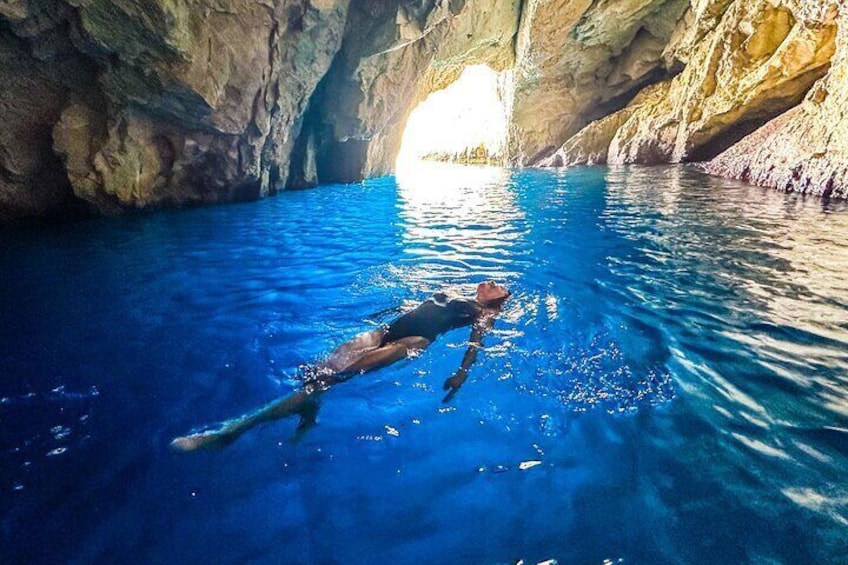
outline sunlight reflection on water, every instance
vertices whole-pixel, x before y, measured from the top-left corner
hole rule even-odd
[[[495,167],[472,167],[418,161],[399,170],[397,176],[400,212],[403,228],[404,252],[412,257],[401,262],[396,274],[414,288],[429,293],[442,289],[445,284],[455,284],[458,292],[471,293],[475,284],[481,279],[494,279],[506,283],[516,280],[521,261],[529,254],[527,250],[521,251],[516,244],[528,230],[524,215],[516,200],[516,186],[510,181],[511,171]]]

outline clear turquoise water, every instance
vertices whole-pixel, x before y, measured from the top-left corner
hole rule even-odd
[[[688,168],[588,168],[554,172],[435,166],[399,177],[293,193],[257,203],[89,222],[68,226],[0,232],[0,357],[3,366],[0,387],[0,561],[27,563],[460,563],[509,563],[557,558],[561,563],[838,563],[848,558],[848,207],[708,178]],[[398,304],[410,305],[441,289],[467,294],[486,277],[507,283],[515,293],[468,382],[450,405],[441,404],[441,383],[458,367],[468,330],[449,332],[419,357],[342,384],[324,395],[317,428],[293,445],[294,420],[265,426],[223,451],[177,456],[166,449],[171,436],[232,416],[294,390],[296,368],[391,315],[371,315]]]

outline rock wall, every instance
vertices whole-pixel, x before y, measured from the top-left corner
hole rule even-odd
[[[342,51],[327,76],[308,116],[310,143],[315,144],[316,173],[321,182],[349,181],[392,172],[406,121],[416,104],[433,91],[448,85],[469,65],[484,63],[499,71],[513,66],[514,39],[517,32],[521,3],[517,0],[493,2],[489,0],[443,1],[428,0],[401,3],[370,0],[356,3],[352,8]]]
[[[5,217],[43,214],[62,204],[55,198],[46,198],[47,192],[83,202],[98,212],[107,213],[134,207],[171,206],[252,198],[275,193],[285,182],[291,149],[297,137],[308,100],[340,49],[349,0],[280,0],[272,2],[165,0],[10,0],[0,6],[0,47],[5,64],[0,67],[0,80],[15,86],[2,90],[7,99],[0,109],[0,118],[14,130],[0,141],[4,159],[0,166],[0,200]],[[17,131],[38,131],[19,148],[13,132]],[[43,176],[62,172],[65,180],[56,182]]]
[[[526,0],[516,50],[517,54],[513,128],[510,143],[512,159],[518,165],[534,164],[557,149],[566,140],[590,122],[620,108],[644,86],[670,75],[674,70],[662,56],[689,4],[687,0]]]
[[[713,156],[765,122],[799,103],[814,83],[827,73],[834,52],[836,27],[824,13],[809,13],[793,1],[755,0],[729,3],[720,16],[711,17],[712,27],[700,23],[718,2],[704,3],[694,15],[696,24],[673,51],[675,57],[691,54],[685,70],[673,80],[667,96],[655,104],[641,108],[620,129],[611,143],[608,161],[612,163],[702,161]]]
[[[65,217],[149,207],[181,206],[256,198],[321,182],[348,181],[391,172],[408,114],[427,94],[452,82],[468,64],[485,63],[498,70],[513,69],[514,81],[509,151],[514,164],[657,163],[715,159],[708,170],[782,188],[826,194],[845,194],[846,106],[848,99],[848,9],[842,0],[409,0],[266,0],[3,0],[0,9],[0,221],[39,216]]]
[[[67,9],[50,5],[38,6],[19,1],[0,3],[0,121],[3,125],[0,129],[0,221],[29,216],[58,216],[78,213],[75,199],[61,160],[52,150],[52,127],[59,119],[64,105],[72,93],[102,105],[97,89],[91,86],[96,80],[96,70],[74,50],[67,40]]]
[[[604,139],[609,139],[605,158],[596,161],[619,164],[634,163],[666,163],[709,159],[764,123],[798,104],[816,81],[826,75],[835,52],[837,28],[834,11],[821,2],[813,9],[809,3],[792,0],[755,0],[748,2],[721,0],[702,0],[692,5],[663,53],[667,64],[681,66],[685,69],[670,81],[664,93],[628,111],[625,120],[620,113],[613,135],[609,136],[609,126]],[[566,142],[559,150],[562,160],[573,163],[585,162],[580,155],[586,134]],[[592,124],[589,132],[601,126]]]
[[[319,181],[354,180],[391,171],[407,116],[419,99],[456,78],[465,65],[484,62],[500,69],[512,67],[520,1],[434,0],[391,2],[380,0],[271,0],[262,3],[236,0],[7,0],[0,7],[0,120],[11,125],[0,136],[0,219],[66,213],[71,204],[105,214],[142,207],[177,206],[257,198]]]
[[[708,172],[719,175],[742,179],[762,186],[829,197],[848,198],[848,5],[830,7],[836,12],[839,28],[832,68],[826,78],[816,83],[801,105],[790,110],[740,142],[705,166]]]
[[[667,98],[671,84],[670,79],[646,88],[632,101],[624,108],[590,124],[569,139],[552,155],[536,163],[542,167],[564,167],[578,165],[598,165],[607,164],[610,146],[621,128],[639,111],[646,107],[652,107],[657,105]]]

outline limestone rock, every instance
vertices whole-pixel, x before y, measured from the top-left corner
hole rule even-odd
[[[614,2],[586,0],[529,0],[524,6],[516,49],[515,90],[513,129],[510,144],[513,161],[519,164],[532,164],[552,153],[569,138],[593,120],[623,107],[639,88],[664,77],[669,72],[662,54],[689,3],[684,0],[623,0]]]
[[[190,10],[184,3],[156,2],[157,11],[145,7],[146,18],[139,21],[136,1],[97,0],[81,9],[83,26],[98,46],[117,55],[128,64],[108,69],[104,81],[108,97],[126,109],[111,118],[110,143],[92,161],[100,171],[110,171],[104,178],[104,192],[118,195],[120,203],[137,205],[194,203],[250,198],[272,194],[284,187],[289,169],[288,160],[308,101],[341,45],[342,33],[347,14],[347,0],[284,0],[269,4],[223,0]],[[118,36],[106,18],[116,9],[128,19]],[[114,177],[115,183],[135,178],[139,183],[120,189],[106,180]],[[144,163],[148,168],[144,175],[135,175],[134,166]]]
[[[35,160],[57,172],[66,167],[65,179],[43,184],[67,190],[72,185],[75,195],[106,213],[146,206],[170,206],[258,197],[276,192],[285,186],[289,168],[288,160],[310,98],[341,45],[349,0],[278,0],[260,3],[231,0],[188,2],[182,0],[16,0],[0,6],[0,20],[9,23],[8,37],[19,44],[18,59],[39,60],[38,70],[47,77],[79,76],[80,87],[67,78],[34,90],[42,91],[39,111],[34,111],[21,88],[3,90],[12,99],[0,108],[0,119],[20,125],[17,131],[43,132],[22,146],[37,144],[40,149],[29,151]],[[34,199],[39,184],[25,179],[13,186],[4,182],[4,197],[25,202]],[[76,74],[57,54],[68,54],[86,68],[87,75]],[[9,215],[39,214],[33,207]]]
[[[635,108],[627,107],[599,120],[593,122],[569,139],[561,148],[552,155],[536,164],[540,167],[566,167],[578,165],[601,165],[607,163],[607,155],[611,141],[619,129],[633,114]]]
[[[61,163],[52,150],[51,126],[59,117],[62,106],[71,86],[52,65],[35,58],[30,52],[26,41],[0,28],[0,121],[3,125],[0,129],[0,221],[10,221],[22,217],[55,215],[62,214],[73,199],[72,192]],[[86,76],[73,62],[62,57],[57,59],[65,64],[71,75],[77,72],[81,76]],[[28,13],[19,6],[17,23],[24,27]],[[13,6],[5,5],[3,9],[10,10]]]
[[[68,179],[79,196],[87,195],[89,200],[96,200],[103,180],[95,171],[90,160],[95,150],[103,144],[106,138],[106,117],[98,111],[79,101],[74,101],[63,111],[59,120],[53,128],[53,150],[63,160]],[[105,201],[100,207],[101,211],[108,207]]]
[[[319,182],[348,181],[392,172],[405,123],[416,102],[455,80],[466,65],[484,63],[514,75],[509,146],[511,162],[558,164],[589,163],[653,163],[709,159],[770,120],[781,116],[714,162],[711,170],[782,188],[844,195],[846,75],[846,4],[841,0],[420,0],[262,0],[4,0],[0,8],[0,219],[87,212],[116,213],[136,208],[190,205],[256,198]]]
[[[352,5],[342,50],[324,82],[307,120],[309,124],[307,136],[315,135],[318,178],[322,181],[349,181],[392,172],[398,152],[404,125],[414,106],[428,94],[455,79],[466,65],[484,62],[499,70],[512,65],[514,39],[518,26],[520,3],[516,0],[501,2],[478,0],[440,2],[429,0],[399,3],[370,0]]]
[[[538,166],[547,167],[564,167],[578,165],[596,165],[607,164],[609,148],[611,143],[618,131],[634,114],[641,106],[654,104],[667,96],[671,81],[665,81],[644,89],[627,107],[606,117],[591,123],[572,137],[554,154],[540,162]]]
[[[831,11],[811,10],[803,4],[792,1],[758,0],[748,2],[704,1],[692,4],[696,23],[667,57],[687,60],[686,70],[672,80],[667,96],[637,110],[619,130],[611,144],[608,161],[615,164],[676,162],[709,158],[768,120],[798,104],[813,84],[827,72],[835,49],[836,26]]]
[[[848,5],[839,6],[839,32],[834,63],[827,77],[816,84],[801,105],[787,112],[752,134],[705,166],[710,173],[746,180],[755,184],[790,191],[835,197],[848,198]]]

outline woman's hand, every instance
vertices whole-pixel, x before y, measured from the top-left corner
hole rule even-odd
[[[444,382],[443,389],[448,392],[441,402],[446,403],[450,401],[465,381],[467,377],[467,373],[464,369],[460,368],[455,374]]]

